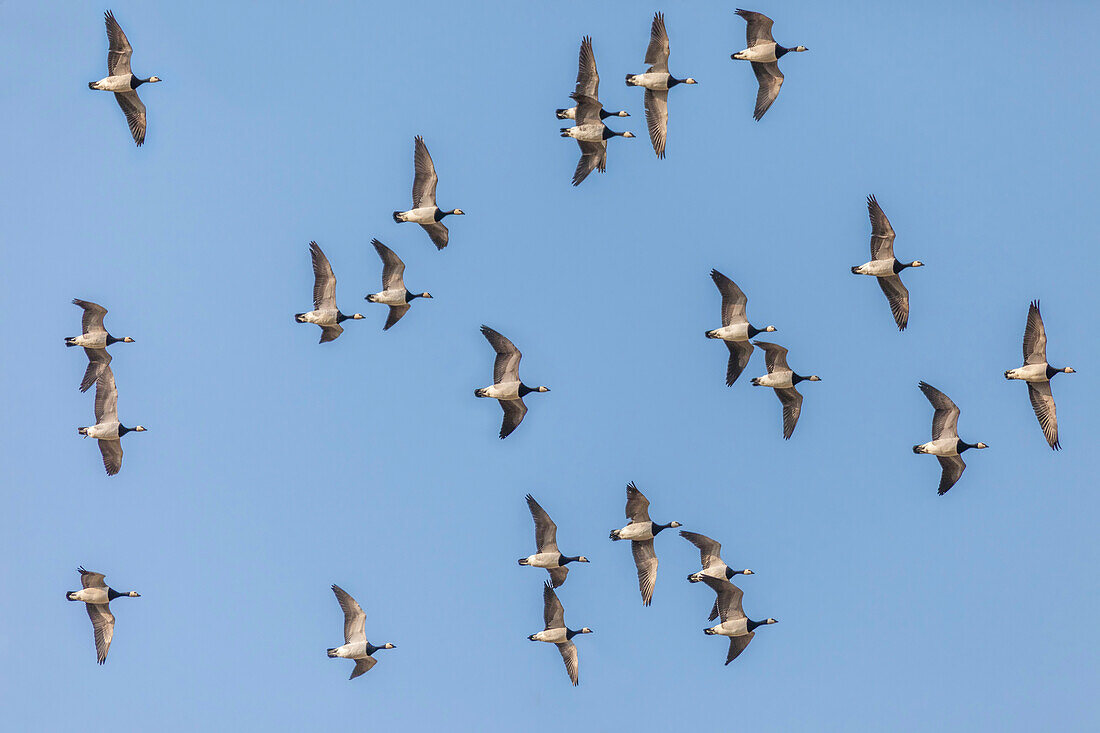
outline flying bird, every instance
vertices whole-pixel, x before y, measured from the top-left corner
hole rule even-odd
[[[768,618],[763,621],[754,621],[747,618],[742,607],[743,591],[731,582],[706,576],[701,580],[717,593],[716,602],[720,623],[710,628],[704,629],[704,634],[727,636],[730,640],[725,666],[729,664],[741,654],[754,637],[756,628],[777,623],[776,619]]]
[[[359,320],[365,317],[357,312],[349,316],[341,312],[337,307],[335,297],[336,279],[329,261],[315,241],[309,243],[315,282],[313,291],[314,311],[295,314],[295,320],[299,323],[313,323],[321,328],[320,344],[335,340],[342,334],[344,329],[340,324],[346,320]]]
[[[97,380],[94,406],[96,425],[78,428],[78,433],[86,438],[90,437],[97,440],[107,475],[112,476],[118,474],[122,468],[123,452],[121,438],[129,432],[143,432],[147,429],[140,425],[130,428],[123,425],[119,420],[117,410],[118,393],[113,373],[109,366],[101,365]]]
[[[726,386],[732,386],[748,364],[754,349],[750,339],[763,332],[773,332],[777,330],[775,326],[769,325],[761,329],[750,325],[746,315],[747,297],[735,282],[716,270],[712,269],[711,276],[722,297],[721,315],[723,327],[705,332],[706,338],[723,340],[730,351],[727,367],[726,378]]]
[[[522,383],[518,374],[518,369],[522,354],[509,339],[484,324],[480,330],[496,352],[494,367],[494,384],[489,387],[474,389],[475,397],[497,399],[501,405],[504,415],[499,437],[503,439],[512,433],[522,421],[528,409],[522,398],[531,393],[543,393],[551,391],[546,385],[533,388]]]
[[[395,644],[387,643],[381,646],[375,646],[368,642],[365,635],[365,614],[359,604],[348,593],[334,583],[331,587],[344,614],[344,646],[327,649],[327,657],[332,658],[345,658],[355,660],[355,665],[348,680],[352,680],[370,670],[378,661],[371,655],[380,650],[396,649]]]
[[[667,524],[657,524],[651,520],[648,512],[649,502],[632,481],[627,487],[626,516],[630,521],[623,528],[611,531],[609,536],[612,541],[630,540],[638,578],[640,592],[644,606],[650,605],[655,585],[658,563],[653,540],[662,530],[683,526],[678,522],[674,521]]]
[[[579,669],[577,651],[572,638],[577,635],[593,633],[590,628],[584,627],[578,630],[569,629],[564,623],[564,609],[550,581],[546,581],[544,588],[544,630],[527,636],[528,640],[554,643],[558,648],[573,686],[579,685]]]
[[[692,85],[697,83],[694,78],[677,79],[668,71],[668,60],[670,52],[669,40],[665,26],[663,13],[658,12],[654,16],[651,27],[651,36],[644,62],[650,66],[644,74],[626,74],[626,86],[639,86],[645,88],[644,101],[648,128],[653,148],[657,157],[663,159],[665,155],[668,117],[668,90],[681,83]]]
[[[556,525],[532,495],[527,494],[526,499],[535,527],[535,536],[537,553],[518,560],[518,565],[544,568],[548,571],[553,588],[559,587],[564,584],[569,570],[566,565],[571,562],[589,563],[585,556],[565,556],[559,551],[556,539]]]
[[[464,211],[456,208],[449,211],[441,210],[436,204],[436,190],[438,179],[432,158],[421,136],[416,136],[414,142],[414,180],[412,190],[412,208],[404,212],[394,211],[392,215],[396,223],[410,222],[420,224],[439,251],[445,248],[449,241],[449,230],[441,221],[448,215],[465,215]]]
[[[590,37],[586,36],[582,40],[579,55],[578,69],[576,85],[574,95],[585,96],[598,100],[599,78],[594,54]],[[557,119],[576,119],[577,105],[570,108],[556,110]],[[601,120],[610,117],[630,117],[629,113],[622,111],[615,113],[608,112],[601,107],[599,113]]]
[[[679,535],[699,549],[701,562],[703,569],[688,576],[688,581],[694,583],[701,582],[705,576],[725,580],[731,580],[736,575],[750,575],[754,574],[751,569],[733,570],[721,559],[721,543],[701,534],[687,531],[680,531]],[[709,621],[717,618],[719,613],[717,601],[709,617]]]
[[[1024,366],[1003,372],[1007,380],[1021,380],[1027,383],[1031,404],[1048,443],[1053,450],[1060,450],[1056,409],[1050,385],[1051,378],[1058,373],[1075,373],[1074,369],[1069,367],[1059,368],[1053,367],[1047,362],[1046,349],[1047,339],[1038,299],[1030,304],[1023,339]]]
[[[109,334],[105,328],[103,322],[107,309],[96,303],[73,298],[72,303],[83,309],[82,324],[82,335],[75,337],[65,337],[65,346],[70,347],[83,347],[89,362],[80,385],[80,391],[85,392],[96,382],[105,367],[108,367],[113,359],[105,347],[115,343],[133,343],[134,339],[128,336],[117,338]]]
[[[806,377],[798,375],[787,364],[788,349],[773,343],[755,341],[754,344],[765,351],[765,362],[768,373],[764,376],[752,379],[752,385],[773,388],[783,407],[783,438],[788,439],[792,436],[800,416],[803,397],[796,388],[797,383],[804,381],[816,382],[821,380],[819,376],[813,375]]]
[[[127,38],[110,10],[105,13],[106,30],[109,42],[107,62],[108,75],[100,80],[88,83],[89,89],[113,92],[118,103],[125,115],[133,138],[137,146],[141,146],[145,140],[147,121],[146,108],[135,90],[144,83],[156,83],[162,80],[155,75],[144,79],[135,76],[131,71],[131,58],[133,50]]]
[[[922,381],[918,386],[934,408],[932,427],[932,441],[912,447],[915,454],[928,454],[937,456],[942,469],[938,493],[941,497],[959,480],[966,466],[961,454],[970,448],[983,449],[989,447],[983,443],[969,444],[958,438],[957,423],[960,411],[953,401],[937,389]]]
[[[136,591],[120,592],[106,586],[103,573],[90,572],[79,566],[77,570],[81,577],[82,589],[78,591],[70,591],[66,593],[66,600],[84,602],[93,628],[98,664],[104,664],[113,639],[115,620],[109,606],[109,602],[119,597],[141,597]]]
[[[383,331],[387,330],[394,325],[409,311],[411,302],[417,298],[433,298],[428,292],[414,293],[407,290],[403,278],[405,264],[396,253],[378,240],[373,238],[372,242],[383,263],[382,284],[383,290],[378,293],[366,295],[365,299],[370,302],[383,304],[389,306],[389,313]]]
[[[754,119],[759,121],[777,98],[784,80],[784,76],[778,66],[778,60],[788,52],[804,52],[808,50],[805,46],[786,48],[777,44],[772,36],[773,20],[760,13],[737,8],[736,13],[747,21],[746,33],[748,48],[731,55],[731,59],[750,61],[759,86],[754,115]]]
[[[888,219],[873,194],[867,198],[868,212],[872,227],[870,246],[872,260],[864,264],[851,267],[851,273],[875,277],[888,301],[898,329],[904,331],[907,326],[909,314],[909,292],[900,277],[901,270],[911,267],[920,267],[924,265],[920,260],[904,263],[896,259],[893,248],[895,233]]]

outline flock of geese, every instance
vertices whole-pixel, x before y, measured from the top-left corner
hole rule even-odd
[[[775,325],[755,326],[747,319],[747,296],[737,283],[716,269],[709,273],[721,297],[721,327],[705,332],[706,338],[723,341],[729,352],[725,375],[726,386],[734,386],[757,350],[764,352],[766,374],[751,379],[751,385],[772,388],[782,405],[782,436],[792,438],[804,403],[798,384],[822,381],[818,375],[802,376],[789,366],[787,347],[755,339],[759,334],[777,332]],[[122,436],[146,430],[143,426],[126,427],[118,416],[118,392],[107,348],[117,343],[134,343],[134,338],[111,336],[103,322],[108,310],[95,302],[73,299],[83,311],[81,335],[64,339],[67,347],[82,347],[89,361],[78,389],[83,392],[95,385],[95,424],[77,429],[81,436],[96,438],[108,476],[117,474],[123,465]],[[592,628],[569,629],[557,591],[565,584],[571,563],[589,563],[584,555],[563,555],[557,544],[557,525],[530,493],[525,498],[534,524],[536,552],[518,560],[519,565],[544,569],[550,574],[543,588],[544,628],[527,639],[557,645],[573,686],[579,684],[579,661],[574,636],[592,633]],[[577,186],[594,170],[605,171],[608,139],[635,135],[611,130],[603,122],[612,117],[629,117],[628,111],[606,112],[599,99],[599,78],[591,37],[581,41],[573,107],[556,110],[558,119],[575,121],[560,134],[577,140],[581,154],[572,182]],[[776,619],[749,620],[742,607],[743,591],[731,582],[735,575],[753,575],[750,569],[734,570],[722,560],[720,543],[702,534],[681,530],[680,535],[699,550],[702,569],[688,576],[689,583],[705,583],[716,594],[708,619],[720,621],[703,632],[729,638],[726,665],[742,654],[759,627],[776,623]],[[670,43],[662,12],[653,17],[644,73],[625,75],[626,86],[644,88],[644,107],[652,148],[659,159],[666,155],[669,91],[681,84],[696,85],[695,78],[676,78],[669,70]],[[1049,447],[1060,449],[1056,409],[1049,381],[1058,373],[1074,373],[1072,368],[1051,366],[1046,357],[1047,338],[1037,300],[1029,306],[1023,340],[1023,366],[1004,371],[1005,379],[1026,381],[1032,406]],[[866,199],[871,226],[870,261],[850,268],[852,273],[876,278],[899,331],[907,328],[910,312],[909,293],[901,277],[904,270],[924,266],[920,260],[901,262],[894,254],[895,230],[873,194]],[[545,386],[530,387],[519,378],[520,351],[509,338],[484,324],[480,330],[494,351],[493,384],[473,390],[476,397],[497,400],[504,412],[499,437],[506,438],[520,426],[528,410],[524,397],[551,391]],[[136,91],[142,84],[160,82],[156,75],[142,79],[131,72],[132,47],[111,11],[104,14],[109,44],[107,77],[88,84],[91,89],[112,92],[124,113],[135,143],[142,146],[146,135],[146,109]],[[959,407],[941,391],[922,381],[918,386],[934,408],[931,441],[912,447],[915,454],[936,455],[941,465],[940,496],[953,487],[965,472],[964,451],[987,448],[985,442],[969,443],[958,437]],[[760,120],[777,99],[784,78],[777,61],[789,52],[806,52],[805,46],[783,47],[772,38],[772,19],[754,11],[736,10],[747,23],[747,47],[730,58],[750,62],[759,85],[753,119]],[[656,537],[665,530],[680,527],[680,522],[656,523],[649,516],[649,501],[632,482],[627,486],[626,525],[609,533],[612,541],[630,541],[643,606],[651,604],[657,576]],[[450,243],[445,217],[465,214],[461,209],[442,210],[436,203],[437,172],[422,136],[414,139],[412,208],[392,213],[394,222],[419,224],[439,251]],[[320,343],[332,342],[342,334],[344,321],[366,319],[362,313],[345,314],[336,303],[336,278],[328,258],[316,242],[309,243],[314,277],[313,310],[295,314],[295,321],[320,327]],[[113,638],[115,619],[108,604],[117,597],[139,598],[137,591],[119,592],[106,585],[103,574],[79,568],[82,590],[66,592],[67,600],[84,602],[93,627],[98,664],[104,664]],[[328,657],[354,660],[352,680],[376,665],[375,652],[396,648],[394,644],[372,645],[365,636],[365,613],[355,599],[336,584],[331,586],[344,616],[344,644],[327,650]],[[393,328],[409,311],[415,299],[431,299],[429,292],[413,292],[404,285],[405,262],[390,248],[377,239],[371,241],[382,263],[382,290],[365,296],[366,301],[388,307],[383,331]]]

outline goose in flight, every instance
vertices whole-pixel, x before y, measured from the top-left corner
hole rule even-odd
[[[141,597],[136,591],[120,592],[107,586],[102,573],[90,572],[79,566],[77,570],[81,577],[82,589],[78,591],[70,591],[66,593],[66,600],[84,602],[93,628],[98,664],[104,664],[113,638],[115,619],[108,604],[117,597]]]
[[[335,296],[336,279],[328,259],[315,241],[309,243],[315,282],[313,291],[314,311],[295,314],[295,320],[299,323],[312,323],[318,325],[322,331],[319,343],[326,343],[334,340],[342,334],[344,329],[340,324],[346,320],[359,320],[365,317],[357,312],[349,316],[343,313],[337,308]]]
[[[722,306],[721,315],[723,327],[705,332],[705,337],[724,341],[730,353],[727,366],[726,379],[727,386],[732,386],[748,364],[754,349],[750,340],[760,333],[777,331],[775,326],[769,325],[761,329],[753,326],[748,322],[746,314],[747,297],[735,282],[713,268],[710,274],[722,297]]]
[[[96,381],[104,368],[111,364],[112,358],[105,347],[118,342],[133,343],[134,339],[128,336],[120,338],[113,337],[106,331],[103,322],[107,309],[96,303],[73,298],[72,303],[83,309],[82,324],[82,334],[77,337],[67,337],[64,344],[68,347],[83,346],[89,362],[79,388],[81,392],[87,391]]]
[[[575,170],[572,181],[572,186],[578,186],[594,169],[602,173],[606,171],[607,140],[617,136],[628,138],[636,137],[630,132],[615,132],[606,127],[602,121],[602,104],[595,98],[575,93],[571,97],[578,103],[575,112],[576,125],[571,128],[561,128],[561,137],[569,137],[577,140],[581,153],[581,157]]]
[[[905,331],[909,315],[909,293],[900,277],[901,271],[909,267],[920,267],[924,265],[919,259],[905,264],[895,258],[893,247],[896,234],[873,194],[867,198],[868,212],[872,227],[870,246],[872,260],[862,265],[851,267],[851,273],[875,277],[889,303],[894,318],[899,330]]]
[[[729,664],[741,654],[755,636],[754,630],[758,627],[777,623],[776,619],[768,618],[763,621],[755,621],[748,619],[742,608],[743,591],[729,581],[706,576],[701,580],[717,593],[716,602],[720,623],[703,631],[708,635],[720,635],[729,637],[730,641],[725,665]]]
[[[531,494],[527,494],[526,499],[535,527],[535,534],[537,553],[518,560],[518,565],[546,568],[550,576],[552,586],[556,588],[564,584],[569,570],[566,565],[571,562],[589,563],[585,556],[565,556],[559,551],[556,539],[556,525]]]
[[[381,292],[364,296],[367,301],[389,306],[389,313],[383,331],[387,330],[394,325],[409,311],[411,302],[416,298],[433,298],[428,292],[412,293],[406,289],[403,279],[405,265],[399,256],[376,238],[371,241],[383,263],[382,284],[383,288]]]
[[[787,364],[788,349],[773,343],[755,341],[754,344],[765,351],[765,359],[768,375],[752,379],[752,385],[772,387],[783,406],[783,438],[788,439],[792,436],[799,419],[803,398],[794,386],[803,381],[817,382],[822,380],[816,375],[804,377],[794,373]]]
[[[960,411],[953,401],[937,389],[922,381],[918,386],[934,408],[932,427],[932,441],[912,447],[915,454],[929,454],[937,456],[942,468],[941,479],[937,493],[942,496],[958,481],[966,467],[961,454],[970,448],[983,449],[989,447],[983,443],[969,444],[958,438],[957,423]]]
[[[550,581],[546,581],[544,587],[544,630],[527,636],[528,640],[554,643],[558,648],[573,686],[579,685],[579,671],[577,651],[572,638],[577,635],[593,633],[590,628],[584,627],[578,630],[569,629],[564,623],[564,609]]]
[[[640,592],[644,606],[650,605],[655,585],[658,563],[654,545],[654,537],[665,529],[680,527],[681,523],[673,521],[667,524],[657,524],[651,520],[648,512],[649,502],[632,481],[627,487],[626,516],[630,521],[624,528],[610,531],[610,539],[614,541],[623,540],[630,540],[638,578]]]
[[[109,42],[107,62],[108,75],[102,79],[88,84],[89,89],[113,92],[118,103],[125,115],[133,138],[137,146],[141,146],[145,141],[146,129],[146,107],[139,97],[136,90],[141,84],[161,82],[157,75],[142,79],[131,73],[131,58],[133,50],[126,36],[110,10],[105,13],[106,30]]]
[[[702,567],[702,571],[694,573],[688,576],[688,581],[694,583],[701,582],[705,576],[725,580],[731,580],[736,575],[750,575],[754,574],[751,569],[733,570],[721,559],[721,543],[701,534],[682,530],[678,534],[699,549]],[[712,620],[718,617],[718,607],[716,602],[708,619]]]
[[[576,95],[591,97],[598,100],[599,77],[594,54],[590,37],[586,36],[582,39],[579,55],[578,70],[575,91]],[[556,110],[557,119],[576,119],[577,105],[570,108]],[[601,120],[610,117],[630,117],[629,113],[622,111],[615,113],[604,111],[601,106],[599,113]]]
[[[1075,373],[1074,369],[1069,367],[1059,368],[1053,367],[1047,362],[1046,349],[1047,339],[1038,299],[1030,304],[1023,339],[1024,366],[1004,371],[1005,378],[1011,380],[1021,380],[1027,383],[1031,404],[1048,443],[1053,450],[1060,450],[1057,420],[1056,407],[1051,390],[1050,381],[1057,373]]]
[[[738,9],[736,13],[747,21],[746,33],[748,48],[731,55],[731,59],[750,61],[759,86],[754,115],[754,119],[759,121],[777,98],[784,80],[784,76],[778,66],[778,60],[788,52],[804,52],[809,49],[801,45],[791,48],[786,48],[777,44],[772,36],[773,20],[760,13]]]
[[[327,657],[332,658],[345,658],[355,660],[355,665],[348,680],[352,680],[370,670],[378,662],[372,655],[379,650],[396,648],[394,644],[388,643],[381,646],[375,646],[368,642],[365,635],[365,614],[359,604],[348,593],[334,583],[331,587],[344,614],[344,646],[327,649]]]
[[[504,414],[499,436],[502,440],[512,433],[522,421],[528,409],[522,398],[531,393],[543,393],[551,391],[546,385],[533,388],[522,383],[518,374],[518,369],[522,354],[509,339],[484,324],[480,330],[496,352],[494,367],[494,384],[489,387],[474,389],[475,397],[498,399]]]
[[[670,53],[669,40],[665,26],[663,13],[657,12],[654,16],[651,27],[651,36],[644,62],[650,66],[645,73],[636,75],[626,74],[626,86],[640,86],[645,88],[644,101],[648,129],[655,154],[662,160],[665,156],[665,152],[668,116],[667,102],[669,89],[681,83],[692,85],[698,83],[692,78],[678,79],[672,76],[668,69],[668,60]]]
[[[118,394],[113,373],[109,366],[103,365],[97,380],[94,406],[96,421],[96,425],[78,428],[78,433],[83,436],[97,439],[103,462],[107,475],[112,476],[118,474],[122,468],[123,452],[120,438],[129,432],[143,432],[147,429],[139,424],[129,429],[118,420],[117,405]]]
[[[412,208],[404,212],[394,211],[392,215],[395,223],[411,222],[420,224],[439,251],[445,248],[449,241],[449,230],[442,222],[443,218],[450,215],[464,215],[464,211],[458,208],[443,212],[436,204],[436,190],[438,179],[432,158],[421,136],[416,136],[414,142],[414,166],[415,172],[412,190]]]

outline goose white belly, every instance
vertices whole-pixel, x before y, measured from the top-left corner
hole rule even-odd
[[[1046,374],[1047,366],[1045,362],[1041,364],[1031,364],[1018,368],[1010,370],[1005,373],[1006,378],[1011,379],[1016,379],[1031,382],[1044,382],[1049,381]]]
[[[435,215],[438,207],[433,206],[429,207],[422,207],[409,210],[400,214],[403,221],[421,224],[428,224],[436,222]]]
[[[652,530],[652,522],[632,522],[618,531],[618,537],[622,540],[645,540],[654,538]]]
[[[743,50],[733,55],[735,59],[766,63],[777,61],[777,58],[775,54],[776,46],[775,42],[764,42]]]
[[[743,323],[736,323],[713,330],[714,337],[726,341],[748,341],[750,337],[748,333],[749,323],[745,322]]]
[[[718,562],[708,566],[698,573],[698,575],[707,576],[722,580],[726,580],[726,573],[728,566],[723,562]]]
[[[73,343],[77,346],[94,349],[104,349],[106,346],[107,333],[99,333],[83,334],[73,339]]]
[[[399,290],[388,290],[373,294],[370,297],[371,302],[379,303],[392,306],[402,305],[406,304],[406,295],[407,291],[404,288]]]
[[[71,594],[70,597],[75,600],[98,605],[107,604],[109,601],[107,590],[102,588],[85,588]]]
[[[497,384],[481,389],[482,396],[500,400],[512,400],[519,399],[519,392],[520,382],[516,381]]]
[[[368,656],[365,642],[353,642],[342,646],[335,649],[334,653],[336,657],[355,659],[360,659]]]
[[[311,323],[322,326],[328,326],[337,325],[338,310],[315,310],[304,314],[302,317],[303,322]]]
[[[533,635],[533,640],[551,643],[561,643],[567,641],[567,630],[563,627],[559,627],[538,632]]]
[[[894,264],[893,260],[873,260],[856,268],[856,274],[866,275],[878,277],[886,277],[894,275]]]
[[[643,87],[652,90],[665,90],[669,89],[670,74],[666,72],[649,72],[641,74],[635,75],[630,79],[634,85]]]
[[[560,553],[539,553],[531,555],[526,558],[527,565],[540,568],[553,568],[559,566]]]
[[[763,386],[775,388],[788,388],[793,386],[792,372],[788,371],[772,373],[763,376],[756,379],[757,386]]]
[[[748,634],[747,621],[747,617],[736,619],[721,623],[709,629],[712,634],[720,635],[729,637],[742,636]]]
[[[957,455],[958,440],[955,438],[942,438],[942,439],[931,441],[918,446],[921,453],[939,456],[952,456]]]
[[[95,89],[114,92],[127,92],[132,91],[131,84],[132,74],[126,74],[128,75],[109,76],[95,82]]]
[[[120,439],[119,432],[120,423],[116,421],[105,423],[97,423],[96,425],[88,427],[85,432],[86,437],[102,440],[108,440],[117,441]]]
[[[578,140],[588,142],[598,142],[602,140],[605,127],[603,124],[590,123],[576,126],[566,129],[566,135]]]

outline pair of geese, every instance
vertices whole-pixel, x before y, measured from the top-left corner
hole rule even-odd
[[[582,153],[571,183],[577,187],[594,169],[604,173],[606,167],[607,141],[613,137],[634,137],[634,133],[613,131],[602,122],[610,116],[628,117],[626,110],[611,114],[604,110],[599,98],[599,78],[590,36],[585,36],[581,44],[575,90],[570,97],[577,103],[574,107],[556,110],[558,119],[573,119],[577,123],[571,128],[561,128],[561,136],[576,139]],[[694,78],[677,79],[668,70],[670,46],[663,13],[657,12],[651,24],[651,35],[644,62],[650,66],[643,74],[626,74],[625,85],[645,88],[644,103],[649,134],[654,152],[660,160],[665,157],[668,117],[668,90],[680,84],[697,84]],[[784,79],[777,62],[785,53],[807,51],[805,46],[786,48],[776,43],[771,33],[773,21],[763,14],[739,9],[735,12],[747,21],[747,48],[730,56],[733,60],[750,60],[758,82],[758,95],[753,119],[760,120],[777,98]]]
[[[1032,407],[1047,442],[1053,451],[1060,449],[1056,409],[1051,390],[1050,381],[1058,373],[1075,373],[1072,367],[1054,367],[1047,361],[1046,348],[1047,338],[1038,300],[1030,304],[1023,337],[1024,366],[1004,371],[1006,380],[1020,380],[1027,383]],[[957,424],[960,412],[956,404],[941,391],[922,381],[918,386],[934,408],[931,442],[913,446],[913,453],[935,455],[941,465],[941,479],[937,493],[943,495],[959,480],[966,466],[961,454],[970,448],[982,449],[989,447],[984,443],[969,444],[958,437]]]
[[[65,338],[65,346],[70,347],[82,347],[89,361],[79,388],[84,393],[95,383],[96,389],[94,404],[95,425],[78,428],[78,433],[86,438],[90,437],[97,440],[107,475],[112,476],[120,472],[123,459],[122,437],[130,432],[143,432],[147,429],[140,425],[130,428],[120,422],[117,409],[118,393],[114,375],[110,365],[112,358],[106,347],[116,343],[133,343],[135,339],[128,337],[115,338],[104,327],[104,318],[108,310],[95,302],[73,299],[72,303],[82,309],[82,332],[80,336]]]
[[[136,591],[120,592],[109,587],[105,582],[104,574],[85,570],[81,566],[77,570],[81,578],[81,590],[66,592],[66,599],[75,602],[84,602],[93,630],[98,664],[104,665],[112,642],[116,620],[109,605],[112,600],[121,597],[141,597]],[[344,645],[326,650],[329,658],[345,658],[355,660],[355,665],[349,679],[354,679],[370,670],[378,662],[373,656],[377,651],[397,648],[391,642],[375,647],[365,637],[365,614],[356,600],[336,584],[331,587],[344,614]]]
[[[519,565],[546,569],[550,576],[543,589],[544,607],[544,629],[528,636],[528,640],[552,643],[557,646],[573,686],[579,685],[578,655],[573,639],[576,635],[592,633],[591,628],[569,629],[564,620],[564,610],[555,590],[565,583],[568,572],[567,564],[573,562],[590,562],[585,556],[566,556],[560,552],[556,538],[557,527],[543,507],[529,494],[525,497],[535,526],[536,553],[518,560]],[[751,569],[733,570],[721,559],[721,544],[707,536],[681,530],[680,535],[699,549],[702,570],[687,576],[690,583],[703,582],[716,592],[716,600],[708,620],[720,619],[720,623],[703,631],[709,635],[722,635],[731,638],[726,661],[727,665],[739,655],[753,638],[755,627],[777,623],[772,617],[760,622],[748,619],[742,609],[742,591],[729,581],[735,575],[752,575]],[[630,520],[626,526],[610,532],[610,539],[631,541],[643,605],[650,605],[655,584],[658,563],[653,540],[663,530],[682,526],[677,521],[659,525],[650,519],[648,500],[632,481],[627,487],[626,517]]]

